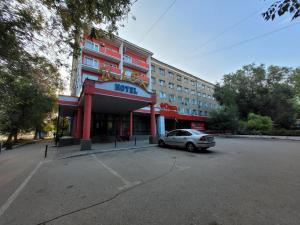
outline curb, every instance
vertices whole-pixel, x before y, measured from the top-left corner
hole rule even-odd
[[[239,138],[252,139],[256,139],[273,140],[278,140],[295,141],[300,141],[300,137],[294,136],[275,136],[257,135],[214,135],[218,137],[231,138]]]
[[[122,148],[114,149],[116,148],[111,149],[99,150],[90,150],[77,152],[68,156],[65,156],[58,158],[58,160],[72,158],[83,156],[91,155],[94,154],[98,154],[117,151],[121,151],[137,149],[144,148],[142,149],[147,148],[157,146],[157,144],[153,144],[151,145],[140,146],[130,147]]]

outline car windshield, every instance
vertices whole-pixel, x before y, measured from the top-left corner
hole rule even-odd
[[[190,132],[194,135],[200,135],[205,133],[195,130],[189,130],[189,132]]]

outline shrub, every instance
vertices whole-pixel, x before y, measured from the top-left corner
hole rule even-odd
[[[259,131],[267,131],[272,129],[273,123],[273,122],[270,117],[266,116],[262,116],[257,114],[251,113],[249,113],[248,116],[247,125],[248,129],[254,131],[252,130]]]

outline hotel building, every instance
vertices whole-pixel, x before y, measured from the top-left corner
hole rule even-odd
[[[71,134],[74,140],[81,140],[81,149],[91,149],[91,142],[96,142],[130,139],[134,136],[148,137],[151,143],[156,142],[158,135],[163,135],[166,131],[178,128],[192,128],[200,130],[205,130],[205,121],[210,111],[218,106],[213,97],[214,85],[201,79],[153,58],[153,53],[118,37],[111,39],[92,39],[84,35],[79,58],[77,62],[73,60],[73,73],[71,77],[71,96],[59,95],[59,117],[69,117],[71,122]]]

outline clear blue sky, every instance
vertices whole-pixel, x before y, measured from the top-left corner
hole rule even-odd
[[[263,63],[267,65],[271,64],[295,67],[300,66],[300,18],[292,22],[289,15],[278,19],[274,22],[265,22],[260,14],[274,1],[253,0],[249,1],[243,0],[219,0],[215,1],[207,0],[177,0],[173,6],[161,20],[156,25],[146,37],[146,33],[152,25],[170,5],[175,0],[138,0],[132,8],[131,14],[135,16],[137,20],[133,20],[129,15],[128,21],[124,21],[125,28],[119,28],[119,36],[129,41],[139,45],[153,52],[154,57],[167,63],[214,83],[221,80],[223,75],[227,73],[233,72],[246,64],[255,63],[259,64]],[[216,50],[223,48],[288,25],[293,23],[299,23],[286,29],[247,43],[213,53]],[[235,27],[203,46],[208,40],[212,40],[216,35],[238,23]]]

